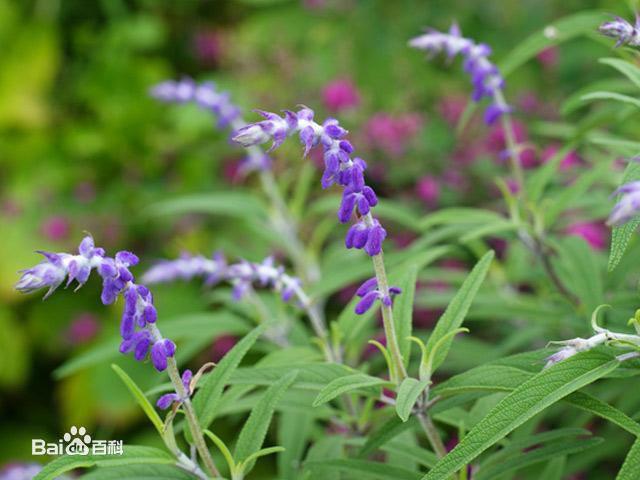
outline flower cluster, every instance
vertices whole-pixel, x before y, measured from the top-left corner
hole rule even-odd
[[[144,285],[136,284],[129,267],[138,264],[138,256],[126,251],[118,252],[114,258],[106,256],[104,249],[95,246],[92,236],[86,236],[79,245],[78,254],[40,252],[46,259],[34,267],[21,271],[22,275],[15,288],[25,293],[48,288],[45,298],[52,294],[66,279],[66,287],[75,280],[78,284],[76,291],[86,283],[94,268],[103,280],[101,299],[103,304],[108,305],[114,303],[120,295],[124,300],[124,306],[120,329],[122,338],[120,350],[124,354],[133,352],[136,360],[143,361],[149,354],[153,364],[159,372],[167,368],[167,358],[175,355],[175,344],[170,340],[162,337],[155,326],[157,315],[151,292]]]
[[[602,24],[599,28],[599,32],[606,36],[617,39],[616,46],[617,47],[627,43],[630,46],[640,46],[640,17],[637,16],[634,26],[622,18],[616,16],[613,20]]]
[[[285,273],[283,266],[275,266],[272,257],[268,257],[260,263],[252,263],[245,260],[229,265],[221,254],[215,253],[211,259],[200,255],[195,256],[185,255],[178,259],[162,261],[147,271],[143,276],[143,281],[148,284],[164,283],[176,280],[189,280],[199,277],[203,277],[208,287],[225,280],[233,285],[233,298],[238,301],[251,289],[253,284],[278,291],[284,301],[288,301],[295,296],[304,307],[309,307],[309,299],[302,289],[300,280]]]
[[[361,315],[368,311],[373,305],[376,300],[380,300],[385,306],[391,306],[393,297],[401,293],[401,289],[398,287],[392,286],[388,288],[388,295],[379,290],[377,278],[373,277],[363,283],[356,292],[356,296],[361,297],[355,308],[355,313]]]
[[[618,226],[627,222],[640,213],[640,181],[634,181],[621,186],[612,195],[622,194],[612,211],[607,221],[607,224],[613,226]]]
[[[504,85],[504,80],[498,69],[488,58],[491,53],[490,47],[485,44],[477,44],[473,40],[462,37],[458,25],[454,23],[447,34],[436,30],[430,29],[424,34],[410,40],[409,46],[426,51],[433,55],[445,52],[450,59],[459,54],[464,57],[464,69],[471,77],[474,89],[472,99],[477,102],[485,96],[493,101],[485,111],[485,122],[492,125],[502,114],[510,112],[512,108],[505,103],[501,92]]]
[[[178,103],[186,103],[193,102],[203,109],[212,113],[218,120],[218,129],[230,127],[234,130],[241,128],[246,124],[241,117],[241,109],[231,102],[229,92],[219,92],[213,82],[203,82],[199,84],[187,77],[179,81],[168,80],[160,83],[151,88],[150,92],[151,96],[163,102]],[[253,170],[261,170],[270,168],[271,160],[260,149],[250,151],[242,166],[243,173]]]
[[[288,136],[298,134],[306,156],[312,148],[321,145],[324,151],[325,170],[321,178],[322,187],[327,188],[334,184],[344,187],[343,199],[338,214],[339,221],[346,224],[351,217],[355,207],[357,207],[357,222],[350,228],[345,241],[347,248],[364,249],[368,255],[373,256],[380,254],[382,242],[386,236],[386,231],[377,220],[373,218],[370,211],[377,203],[377,198],[373,190],[365,185],[364,174],[366,163],[359,157],[350,158],[355,149],[346,138],[347,132],[336,119],[329,118],[321,125],[314,121],[314,111],[303,106],[298,112],[284,110],[284,118],[272,112],[258,111],[266,120],[247,125],[236,132],[232,140],[244,146],[248,147],[272,141],[271,150],[281,145]]]
[[[158,400],[156,404],[160,409],[165,410],[175,402],[182,403],[185,399],[180,397],[178,393],[173,392],[166,394],[162,395]],[[193,377],[192,370],[186,369],[181,376],[181,380],[184,387],[187,398],[189,398],[193,392],[191,386],[191,382]]]

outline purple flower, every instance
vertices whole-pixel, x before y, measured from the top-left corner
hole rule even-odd
[[[374,256],[380,253],[382,248],[382,243],[386,237],[386,231],[381,225],[377,219],[372,219],[370,225],[363,219],[351,226],[347,233],[345,240],[345,246],[350,249],[351,248],[364,249],[369,256]]]
[[[299,279],[286,274],[282,266],[275,266],[272,257],[267,257],[260,263],[255,263],[242,260],[233,264],[228,264],[222,255],[217,253],[211,259],[201,256],[194,256],[184,255],[178,259],[170,261],[163,261],[154,266],[143,275],[143,281],[148,284],[163,283],[180,279],[185,281],[202,276],[205,280],[205,285],[210,286],[222,281],[230,282],[233,286],[233,300],[241,300],[251,289],[254,284],[264,288],[272,289],[280,293],[283,300],[288,301],[295,296],[304,306],[308,306],[308,298],[301,288],[301,283]]]
[[[236,134],[244,129],[246,123],[242,120],[240,109],[231,102],[229,92],[219,92],[213,82],[204,82],[199,84],[188,78],[177,81],[169,80],[158,84],[151,88],[150,93],[152,97],[165,102],[176,103],[186,103],[191,102],[195,103],[203,109],[212,113],[219,120],[217,125],[219,129],[230,127]],[[244,159],[241,170],[243,174],[256,170],[265,170],[270,168],[272,160],[259,149],[251,149],[248,156]]]
[[[103,278],[103,287],[101,299],[105,305],[113,303],[121,296],[125,300],[120,329],[123,340],[119,348],[122,353],[133,352],[136,360],[141,361],[145,359],[153,341],[152,358],[154,366],[160,371],[166,369],[166,359],[173,356],[175,349],[173,342],[162,337],[155,325],[157,314],[151,293],[145,286],[137,284],[128,267],[138,264],[138,257],[131,252],[123,251],[117,253],[115,258],[106,257],[104,249],[95,247],[92,236],[86,236],[79,245],[78,255],[40,252],[45,256],[45,260],[31,269],[23,270],[21,278],[16,285],[16,289],[23,292],[29,292],[48,287],[46,298],[67,278],[67,285],[76,280],[79,288],[86,283],[93,269]]]
[[[401,293],[401,289],[397,287],[389,287],[387,292],[379,291],[378,284],[376,277],[372,277],[363,283],[356,292],[356,296],[361,297],[355,308],[355,313],[361,315],[368,311],[372,307],[376,300],[380,300],[385,306],[392,306],[393,297]]]
[[[232,140],[248,147],[272,141],[271,150],[282,144],[287,137],[297,134],[304,148],[304,157],[315,147],[321,145],[324,152],[324,162],[325,168],[321,182],[323,188],[327,188],[335,183],[341,185],[345,189],[338,215],[341,222],[346,223],[356,207],[359,220],[347,233],[347,247],[363,248],[371,256],[379,254],[386,232],[379,223],[371,214],[371,208],[377,204],[377,197],[371,188],[365,185],[364,178],[365,162],[359,158],[350,158],[355,148],[345,138],[348,132],[339,124],[338,120],[331,118],[324,121],[321,125],[314,121],[314,111],[304,106],[297,112],[285,110],[283,116],[268,112],[258,111],[266,120],[247,125],[238,131]]]
[[[635,181],[626,184],[618,188],[612,195],[622,194],[612,210],[607,221],[607,225],[614,226],[618,226],[627,222],[640,213],[640,181]]]
[[[190,79],[186,78],[179,81],[168,80],[154,86],[150,91],[151,96],[161,101],[175,103],[182,103],[193,102],[202,108],[213,113],[218,119],[218,127],[223,128],[231,124],[240,117],[240,109],[232,103],[231,103],[228,92],[219,92],[213,82],[205,82],[198,84]]]
[[[615,16],[613,20],[602,24],[599,28],[599,32],[606,36],[617,39],[616,46],[617,47],[627,43],[630,46],[640,46],[640,17],[636,16],[636,20],[634,25],[632,25],[628,22],[620,17]]]
[[[160,409],[164,410],[168,408],[175,402],[183,403],[183,399],[176,393],[169,393],[161,396],[158,400],[156,404]],[[191,381],[193,377],[192,371],[188,369],[183,372],[181,379],[188,399],[193,393],[191,387]]]
[[[430,28],[426,33],[410,40],[409,46],[426,51],[432,56],[443,52],[447,54],[448,58],[452,58],[459,54],[464,58],[463,69],[470,75],[473,86],[472,99],[477,102],[485,97],[490,98],[492,102],[485,112],[485,122],[489,124],[493,123],[503,114],[511,111],[511,107],[504,102],[501,91],[504,85],[504,81],[498,69],[488,58],[491,53],[490,47],[484,44],[476,44],[473,40],[462,37],[461,32],[457,24],[453,23],[448,33],[441,32]]]
[[[22,270],[22,275],[15,288],[22,292],[27,293],[44,288],[49,288],[44,298],[50,296],[63,282],[67,277],[67,286],[76,279],[79,288],[88,280],[91,270],[101,265],[104,261],[104,250],[100,248],[94,248],[93,238],[87,235],[79,245],[79,254],[75,255],[64,253],[52,253],[39,251],[46,259],[31,269]]]

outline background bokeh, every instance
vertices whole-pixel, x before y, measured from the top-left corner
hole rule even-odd
[[[335,113],[350,131],[359,152],[369,162],[371,179],[383,197],[395,198],[420,215],[448,206],[504,207],[493,177],[505,175],[503,133],[473,117],[461,135],[455,127],[469,100],[468,79],[444,60],[425,62],[422,53],[407,48],[407,40],[427,25],[446,30],[455,18],[466,35],[491,45],[497,62],[517,43],[560,17],[591,8],[630,16],[631,8],[623,2],[588,0],[469,1],[367,0],[213,0],[209,1],[131,0],[0,0],[0,367],[0,463],[30,459],[30,438],[56,439],[71,425],[84,424],[96,437],[154,443],[151,430],[109,366],[112,358],[66,375],[56,368],[85,350],[115,336],[120,308],[99,305],[96,279],[77,293],[66,292],[41,303],[39,295],[22,296],[13,290],[18,270],[38,262],[35,250],[67,251],[74,249],[85,230],[109,251],[128,248],[142,257],[139,273],[159,257],[173,257],[185,250],[207,254],[221,248],[229,256],[257,260],[274,249],[268,238],[251,231],[235,217],[202,214],[170,215],[153,207],[160,201],[183,194],[246,189],[259,191],[254,176],[242,177],[238,168],[243,152],[228,141],[228,132],[217,131],[210,115],[194,106],[166,106],[150,98],[147,90],[160,80],[190,76],[199,80],[212,79],[244,109],[246,119],[255,119],[252,108],[274,110],[306,103],[322,118]],[[515,107],[523,166],[532,169],[544,163],[562,144],[551,126],[580,117],[585,110],[576,109],[563,116],[559,105],[586,84],[613,76],[597,59],[611,54],[611,43],[592,34],[542,52],[509,77],[505,92]],[[605,200],[611,188],[591,191],[588,199],[555,226],[557,235],[581,235],[596,253],[606,249],[609,234],[602,223],[611,205]],[[206,311],[219,301],[194,284],[158,288],[158,307],[163,317]],[[275,172],[285,190],[293,188],[301,175],[319,176],[318,170],[304,166],[294,141],[275,152]],[[445,293],[424,299],[419,319],[428,328],[447,297],[446,281],[460,281],[455,258],[434,273],[433,291]],[[334,213],[321,205],[314,210],[300,208],[300,218],[318,218],[318,222],[302,222],[304,238],[313,239],[318,224],[338,246],[344,227],[331,228]],[[192,347],[199,352],[195,363],[218,358],[234,339],[219,332]],[[576,148],[567,155],[565,177],[571,178],[571,168],[586,169],[598,162],[593,150]],[[153,386],[148,366],[117,359],[142,386]],[[507,348],[506,353],[538,346],[563,330],[541,323],[535,327],[555,333]],[[392,224],[391,241],[399,247],[412,239],[412,234]],[[620,136],[638,131],[638,121],[610,125]],[[458,352],[452,370],[474,364]],[[348,296],[334,296],[336,312]],[[502,332],[479,331],[486,341]],[[496,248],[505,247],[503,239],[495,239]],[[312,197],[322,197],[319,187]]]

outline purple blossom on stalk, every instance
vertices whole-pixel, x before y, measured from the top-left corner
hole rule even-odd
[[[241,128],[246,124],[241,117],[241,109],[231,102],[229,92],[220,92],[213,82],[207,82],[197,83],[188,77],[178,81],[168,80],[160,83],[151,88],[150,95],[158,100],[168,103],[194,103],[203,109],[212,113],[218,120],[217,128],[222,129],[230,127],[234,130]],[[270,158],[258,150],[250,151],[242,166],[243,173],[253,170],[262,170],[270,168],[271,162]]]
[[[240,300],[251,289],[254,284],[264,288],[269,288],[279,293],[284,301],[289,301],[295,296],[304,307],[308,307],[310,303],[308,297],[302,289],[300,279],[286,274],[283,266],[275,266],[272,257],[268,257],[260,263],[249,262],[244,260],[230,265],[220,253],[215,253],[211,259],[200,255],[195,256],[185,255],[177,259],[161,261],[146,272],[142,277],[144,282],[148,284],[164,283],[179,280],[189,280],[201,277],[205,279],[205,285],[210,286],[223,281],[229,282],[233,287],[233,300]]]
[[[378,288],[377,278],[373,277],[363,283],[356,292],[356,296],[361,297],[355,308],[355,313],[361,315],[368,311],[372,307],[376,300],[380,300],[385,306],[391,306],[393,301],[394,296],[401,293],[401,289],[397,287],[392,286],[388,288],[388,295],[382,292]]]
[[[67,287],[75,280],[78,285],[76,290],[86,283],[93,269],[103,278],[103,287],[101,298],[103,304],[108,305],[114,303],[119,296],[125,300],[120,329],[122,340],[119,351],[124,354],[133,352],[135,360],[144,361],[151,351],[151,360],[155,368],[159,371],[166,369],[167,359],[175,354],[175,345],[171,340],[163,338],[155,326],[157,315],[151,292],[144,286],[136,283],[128,267],[138,264],[138,257],[131,253],[124,251],[118,252],[114,258],[106,256],[104,249],[95,246],[93,238],[87,235],[79,245],[78,254],[40,252],[46,259],[34,267],[21,271],[22,275],[16,286],[17,290],[27,293],[48,287],[45,299],[49,296],[66,280]]]
[[[346,238],[346,248],[363,248],[371,257],[381,253],[381,245],[387,232],[371,214],[371,208],[377,204],[377,198],[373,190],[365,185],[364,174],[366,163],[358,157],[350,158],[355,148],[345,138],[348,132],[339,124],[338,120],[330,118],[319,124],[314,121],[314,111],[304,105],[297,113],[286,109],[283,117],[272,112],[257,111],[266,120],[247,125],[236,132],[232,140],[246,147],[250,147],[271,141],[270,151],[281,145],[287,137],[297,134],[304,148],[304,157],[313,148],[321,145],[323,149],[325,169],[321,181],[322,187],[327,188],[334,184],[344,187],[343,199],[337,215],[342,224],[347,222],[356,207],[358,221],[349,231]]]
[[[612,210],[607,221],[607,225],[614,226],[619,226],[627,222],[640,213],[640,181],[634,181],[621,186],[612,195],[621,195],[618,201]]]
[[[164,410],[168,408],[175,402],[181,403],[185,400],[179,396],[176,392],[165,394],[158,399],[156,404],[160,409]],[[182,383],[184,387],[187,397],[190,397],[193,393],[191,389],[191,383],[193,376],[191,370],[187,369],[183,373],[181,377]]]
[[[464,58],[463,68],[470,75],[474,89],[472,95],[473,101],[478,102],[485,97],[490,98],[492,102],[485,111],[484,119],[487,124],[493,124],[502,114],[511,112],[512,108],[504,102],[502,95],[502,90],[504,86],[504,80],[496,66],[488,58],[491,53],[491,49],[488,45],[475,43],[473,40],[462,37],[461,32],[457,24],[453,23],[448,33],[441,32],[434,29],[428,29],[426,33],[412,39],[409,43],[411,47],[426,51],[433,56],[445,51],[449,60],[459,54]]]
[[[628,44],[630,46],[640,46],[640,17],[636,15],[636,20],[634,26],[622,18],[617,16],[614,16],[612,21],[603,23],[599,28],[599,32],[608,37],[616,39],[617,41],[615,46],[618,47],[624,44]]]

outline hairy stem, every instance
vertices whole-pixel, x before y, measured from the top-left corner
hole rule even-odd
[[[431,418],[428,413],[425,412],[417,413],[417,417],[432,447],[438,458],[444,457],[447,453],[446,449]]]
[[[183,406],[188,424],[197,450],[209,473],[216,477],[221,476],[214,463],[213,459],[207,447],[194,410],[188,395],[181,380],[176,361],[173,356],[168,359],[167,371],[177,394],[183,401]]]
[[[392,307],[382,304],[382,310],[383,324],[387,346],[391,354],[392,368],[391,376],[396,383],[400,383],[403,379],[407,377],[407,373],[399,346],[394,323]],[[379,291],[385,296],[389,296],[389,289],[382,251],[379,254],[372,257],[376,277]]]

